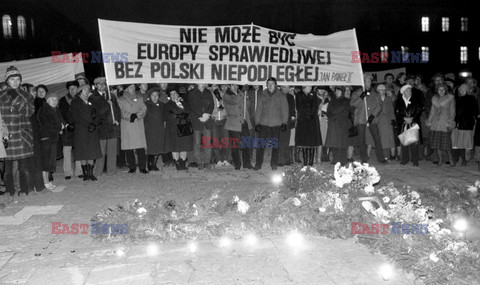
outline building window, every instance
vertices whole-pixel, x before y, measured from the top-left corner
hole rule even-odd
[[[22,16],[18,16],[17,19],[17,26],[19,39],[26,39],[26,21],[24,17]]]
[[[3,34],[5,39],[13,38],[12,37],[12,26],[11,17],[8,15],[3,15],[2,18]]]
[[[380,57],[382,62],[388,60],[388,46],[381,46],[380,49]]]
[[[421,21],[422,27],[422,32],[429,32],[429,17],[422,17]]]
[[[449,30],[449,18],[447,17],[442,17],[442,32],[448,32]]]
[[[427,46],[423,46],[421,47],[422,51],[422,62],[428,62],[429,60],[429,47]]]
[[[468,59],[468,50],[466,46],[461,46],[460,49],[460,63],[462,64],[466,64]]]
[[[461,20],[461,31],[464,32],[468,31],[468,18],[466,17],[462,17]]]
[[[35,36],[34,21],[35,20],[31,19],[31,34],[33,38]]]
[[[403,46],[401,47],[402,55],[402,60],[404,61],[408,61],[409,59],[409,48],[405,46]]]

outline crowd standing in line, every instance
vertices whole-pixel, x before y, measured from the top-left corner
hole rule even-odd
[[[92,85],[83,75],[66,84],[65,94],[59,96],[43,85],[34,86],[23,82],[21,72],[12,65],[6,70],[5,83],[0,84],[0,132],[3,142],[0,146],[0,156],[3,160],[3,181],[6,188],[0,194],[9,194],[10,201],[16,199],[15,193],[25,200],[31,191],[56,190],[52,175],[56,170],[57,157],[63,157],[63,174],[66,181],[76,177],[88,181],[95,181],[105,175],[112,175],[124,168],[128,173],[158,171],[172,163],[179,172],[195,166],[200,170],[233,165],[235,170],[246,169],[259,170],[263,168],[265,149],[271,148],[270,169],[276,170],[280,167],[297,163],[309,166],[324,162],[348,164],[358,152],[361,163],[368,163],[372,148],[379,163],[384,164],[397,160],[403,165],[419,166],[421,160],[430,161],[438,166],[446,164],[454,168],[461,159],[461,166],[466,166],[469,160],[475,159],[480,172],[480,90],[474,77],[460,81],[451,74],[434,74],[430,84],[424,84],[422,75],[398,74],[385,74],[384,82],[374,85],[370,75],[364,74],[364,86],[279,86],[275,78],[268,78],[265,88],[259,85],[211,84],[138,84],[108,86],[104,77],[95,78]],[[397,136],[415,126],[419,128],[418,140],[408,145],[403,145]]]

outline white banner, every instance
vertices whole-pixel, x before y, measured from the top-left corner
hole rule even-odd
[[[375,83],[382,83],[386,80],[384,80],[384,76],[388,73],[394,74],[393,75],[395,80],[398,74],[402,72],[405,73],[406,73],[406,68],[404,67],[402,68],[394,69],[379,71],[375,71],[369,72],[365,71],[365,74],[369,74],[372,75],[373,79],[372,82]]]
[[[303,35],[272,30],[255,25],[213,26],[174,26],[99,20],[99,26],[104,62],[105,73],[109,84],[154,83],[198,83],[255,84],[264,85],[267,78],[275,77],[279,84],[300,85],[363,85],[362,67],[360,63],[352,63],[352,51],[358,51],[358,47],[355,30],[347,30],[325,36]]]
[[[8,67],[13,65],[19,70],[22,76],[22,82],[32,84],[36,86],[41,84],[50,85],[75,80],[75,74],[84,72],[84,67],[81,61],[69,63],[65,62],[60,62],[51,56],[49,57],[45,57],[18,61],[4,62],[0,63],[0,71],[4,75]],[[73,58],[73,54],[67,54],[68,58]]]

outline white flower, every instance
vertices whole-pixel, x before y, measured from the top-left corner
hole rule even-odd
[[[319,211],[323,213],[324,212],[327,210],[323,207],[319,207]]]
[[[383,196],[383,201],[384,203],[388,203],[390,200],[390,198],[386,196],[384,198]]]
[[[137,209],[137,213],[139,213],[141,215],[145,214],[147,211],[144,207],[139,208]]]
[[[300,193],[299,196],[301,199],[306,199],[306,193]]]
[[[473,194],[476,194],[478,190],[477,186],[469,186],[467,190],[469,192]]]
[[[238,196],[236,194],[233,198],[233,202],[236,203],[238,203],[240,200]]]
[[[373,189],[375,188],[371,185],[367,185],[366,187],[365,185],[364,191],[368,194],[373,194],[375,190]]]
[[[429,256],[430,260],[432,260],[434,262],[438,262],[439,260],[439,259],[435,253],[431,253]]]
[[[300,171],[302,172],[306,172],[306,171],[308,168],[308,166],[304,166]]]
[[[346,184],[348,184],[352,182],[354,173],[350,166],[349,168],[346,167],[341,167],[341,166],[340,162],[335,165],[334,174],[335,182],[334,182],[336,186],[341,188]]]
[[[419,193],[415,191],[412,191],[410,194],[413,200],[414,199],[419,199],[420,197]]]
[[[237,207],[237,211],[243,214],[247,214],[246,213],[249,209],[250,206],[249,205],[247,202],[240,200],[239,202],[238,200]]]
[[[475,183],[475,185],[477,188],[480,187],[480,180],[477,180]]]
[[[293,198],[293,204],[298,207],[299,206],[301,205],[301,201],[297,198]]]
[[[212,195],[210,199],[211,200],[218,199],[219,197],[217,193],[216,193]]]

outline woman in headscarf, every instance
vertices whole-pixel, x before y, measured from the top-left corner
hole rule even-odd
[[[166,93],[170,96],[168,102],[165,103],[164,109],[164,113],[166,124],[165,147],[165,152],[172,152],[172,156],[177,170],[187,170],[186,162],[187,158],[187,152],[193,150],[193,135],[179,136],[177,124],[178,125],[182,122],[189,120],[188,107],[183,98],[179,95],[175,89],[168,89]]]
[[[46,103],[44,103],[38,112],[37,117],[39,125],[39,132],[40,144],[42,155],[42,174],[44,185],[47,189],[52,190],[56,187],[49,179],[49,174],[55,172],[56,168],[57,143],[62,130],[66,125],[57,107],[58,103],[58,97],[56,93],[49,92],[46,96]]]
[[[344,96],[345,90],[344,86],[335,86],[335,96],[330,101],[327,110],[326,115],[328,118],[328,126],[325,144],[324,147],[329,147],[333,154],[332,164],[333,162],[335,164],[339,162],[344,166],[347,162],[348,132],[349,124],[350,100]]]
[[[141,173],[145,174],[149,173],[146,167],[146,155],[145,151],[146,145],[146,140],[144,122],[144,118],[147,112],[147,108],[144,102],[141,94],[135,94],[135,85],[131,83],[124,91],[123,96],[119,97],[118,102],[122,114],[121,127],[121,149],[126,151],[127,161],[129,169],[129,173],[135,173],[137,166],[134,152],[136,152],[138,159],[138,167]]]
[[[458,162],[459,156],[462,160],[462,166],[467,166],[466,154],[466,150],[471,151],[474,146],[474,130],[476,119],[479,114],[479,110],[477,100],[474,96],[467,94],[469,88],[468,88],[467,84],[462,84],[458,89],[458,96],[456,99],[456,112],[455,119],[456,127],[452,131],[452,141],[454,164]]]
[[[155,87],[148,90],[145,94],[147,98],[145,103],[147,110],[144,120],[147,151],[147,155],[148,171],[158,171],[157,162],[159,155],[165,152],[164,147],[165,135],[164,104],[168,101],[167,94],[159,87]]]
[[[89,85],[85,84],[77,88],[77,94],[71,102],[70,111],[71,118],[70,122],[74,125],[74,139],[73,148],[75,161],[80,161],[83,173],[83,181],[90,180],[94,181],[98,179],[93,174],[93,164],[94,160],[102,157],[99,136],[96,126],[96,112],[88,98],[91,94]]]
[[[455,127],[455,100],[453,95],[447,93],[448,88],[444,83],[436,85],[435,94],[432,99],[432,104],[429,116],[426,125],[431,129],[430,138],[430,144],[431,148],[436,150],[439,158],[438,166],[442,165],[444,160],[443,155],[443,151],[447,152],[450,161],[450,165],[454,167],[454,163],[452,155],[452,147],[451,132]]]

